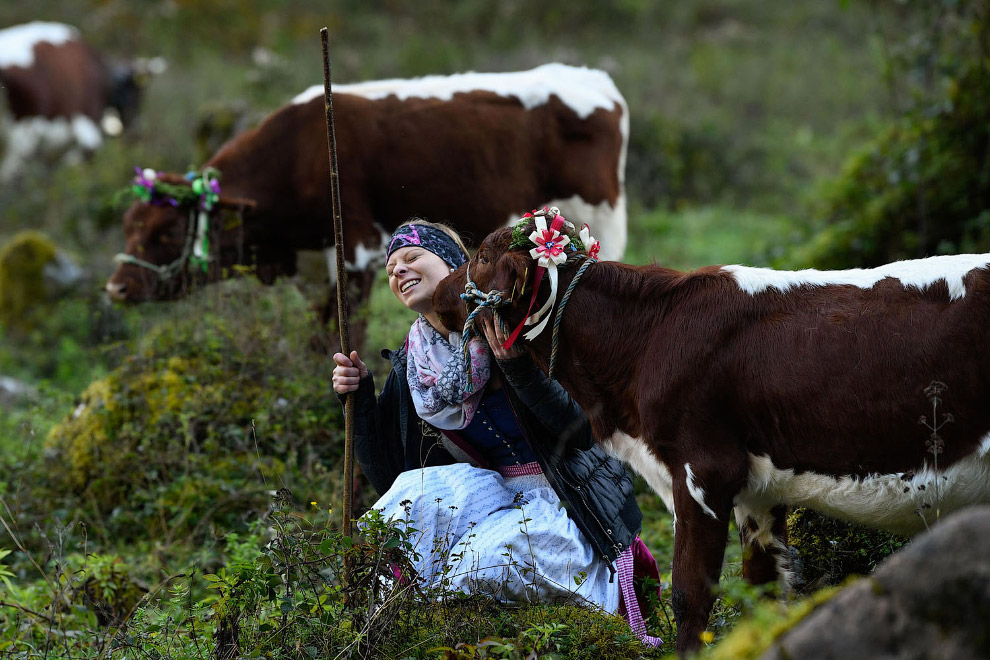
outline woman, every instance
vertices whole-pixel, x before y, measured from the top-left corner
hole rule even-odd
[[[506,601],[587,601],[611,612],[626,611],[634,631],[649,642],[631,583],[634,563],[656,576],[655,564],[637,535],[642,521],[630,478],[621,464],[595,445],[586,415],[559,384],[547,378],[519,348],[503,349],[505,330],[488,315],[479,318],[485,338],[466,339],[442,326],[433,307],[433,294],[439,282],[468,259],[460,238],[446,226],[414,219],[395,230],[388,245],[386,269],[390,290],[408,308],[419,313],[401,349],[382,353],[393,365],[377,400],[373,378],[357,352],[334,354],[333,387],[338,394],[355,393],[355,454],[363,472],[382,496],[374,506],[387,517],[405,518],[416,531],[417,572],[428,583],[470,593],[488,593]],[[612,579],[617,564],[620,580]]]

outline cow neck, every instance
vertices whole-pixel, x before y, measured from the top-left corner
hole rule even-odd
[[[564,310],[575,288],[582,276],[591,264],[595,263],[599,260],[590,257],[586,257],[569,284],[565,292],[558,305],[552,330],[551,347],[551,352],[548,370],[548,376],[553,379],[554,376],[559,343],[559,330]]]
[[[625,353],[635,342],[617,342],[614,338],[602,337],[601,341],[607,344],[570,341],[579,327],[588,321],[576,316],[573,309],[566,322],[562,314],[559,332],[559,345],[567,349],[566,360],[559,360],[552,377],[563,386],[587,413],[598,437],[605,437],[617,428],[629,433],[639,427],[634,413],[629,421],[623,422],[622,418],[596,411],[601,403],[598,392],[619,392],[629,385],[635,374],[625,372],[619,377],[609,375],[607,381],[603,377],[612,363],[615,352]],[[600,307],[594,303],[601,296],[608,296],[612,293],[610,289],[613,278],[605,275],[614,273],[618,266],[612,263],[597,262],[595,268],[587,267],[595,273],[582,279],[579,285],[572,286],[573,278],[566,288],[571,289],[570,303],[577,301],[578,310],[596,310]],[[553,355],[553,338],[545,336],[529,343],[534,356],[549,375],[550,362]],[[601,318],[591,319],[592,326],[597,325]],[[635,363],[621,360],[623,364]]]

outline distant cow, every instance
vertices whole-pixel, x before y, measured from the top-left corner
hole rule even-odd
[[[897,533],[911,533],[935,522],[938,515],[990,498],[990,254],[947,256],[895,263],[871,270],[785,272],[738,266],[713,266],[686,273],[654,265],[638,267],[617,263],[590,263],[573,289],[559,321],[554,375],[588,413],[597,440],[643,475],[675,517],[672,599],[681,653],[697,647],[714,601],[733,506],[744,549],[743,573],[751,582],[768,582],[787,571],[785,506],[794,505]],[[511,329],[526,317],[535,265],[525,241],[510,248],[512,229],[500,229],[485,240],[470,263],[440,283],[433,302],[447,327],[461,328],[467,311],[459,297],[468,273],[480,291],[500,290],[509,301],[497,311]],[[557,305],[549,312],[556,321],[560,300],[579,270],[584,255],[576,253],[559,270]],[[537,361],[549,368],[554,323],[527,344]],[[544,280],[536,305],[543,304],[549,287]]]
[[[526,72],[466,74],[334,86],[333,98],[346,258],[354,302],[367,296],[391,230],[413,215],[448,223],[464,233],[468,242],[477,241],[531,207],[552,202],[610,238],[610,259],[622,256],[626,240],[624,172],[628,134],[627,105],[608,74],[600,71],[550,64]],[[210,221],[212,260],[206,279],[218,279],[226,265],[253,264],[264,279],[296,272],[297,251],[333,249],[323,86],[311,88],[267,117],[259,126],[230,140],[205,164],[221,172],[221,201],[216,208],[242,208],[243,224],[235,219]],[[198,215],[192,207],[134,203],[123,216],[127,251],[105,288],[113,299],[128,301],[171,298],[182,293],[184,282],[198,275],[188,265],[187,237],[195,233]],[[224,204],[225,196],[239,201]]]
[[[0,169],[0,181],[10,180],[26,160],[40,153],[88,153],[101,145],[104,131],[116,134],[134,118],[138,106],[140,91],[135,69],[131,65],[109,63],[85,43],[75,28],[60,23],[34,22],[0,30],[0,84],[5,90],[11,118],[6,133],[6,154]],[[153,68],[162,66],[157,60]]]

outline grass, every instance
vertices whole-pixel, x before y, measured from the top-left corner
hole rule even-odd
[[[677,269],[692,269],[707,265],[737,263],[756,266],[769,266],[776,255],[783,251],[787,244],[802,238],[792,219],[784,216],[712,206],[673,211],[655,210],[639,213],[631,224],[628,250],[624,261],[637,264],[655,263]]]

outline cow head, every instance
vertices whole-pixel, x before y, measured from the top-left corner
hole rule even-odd
[[[496,305],[501,318],[514,329],[547,301],[551,288],[549,274],[539,267],[542,262],[533,257],[533,251],[541,248],[529,238],[538,230],[537,221],[527,216],[511,228],[498,229],[483,241],[474,257],[441,282],[434,295],[434,307],[445,327],[454,330],[462,330],[471,311],[479,305],[479,297],[468,294],[466,299],[460,298],[466,286],[471,290],[484,294],[498,293],[501,301]],[[559,234],[568,238],[561,259],[561,266],[568,260],[591,252],[597,254],[597,243],[592,248],[590,235],[578,234],[570,223],[565,222]],[[532,293],[534,285],[538,287],[536,298]],[[563,292],[559,290],[554,294],[558,299]],[[563,281],[571,279],[562,274]]]
[[[255,201],[214,195],[206,205],[192,191],[192,183],[179,174],[155,173],[157,181],[166,183],[170,190],[188,189],[190,194],[163,194],[149,191],[146,199],[134,202],[124,214],[125,252],[117,255],[118,266],[105,287],[110,298],[119,301],[133,302],[176,298],[191,283],[218,280],[223,268],[238,262],[233,249],[235,229],[242,224],[242,214],[255,206]]]
[[[100,124],[107,135],[117,135],[133,123],[137,115],[144,89],[152,76],[161,75],[167,68],[166,59],[159,57],[153,58],[139,58],[131,62],[114,62],[109,65],[109,87],[105,112]]]

